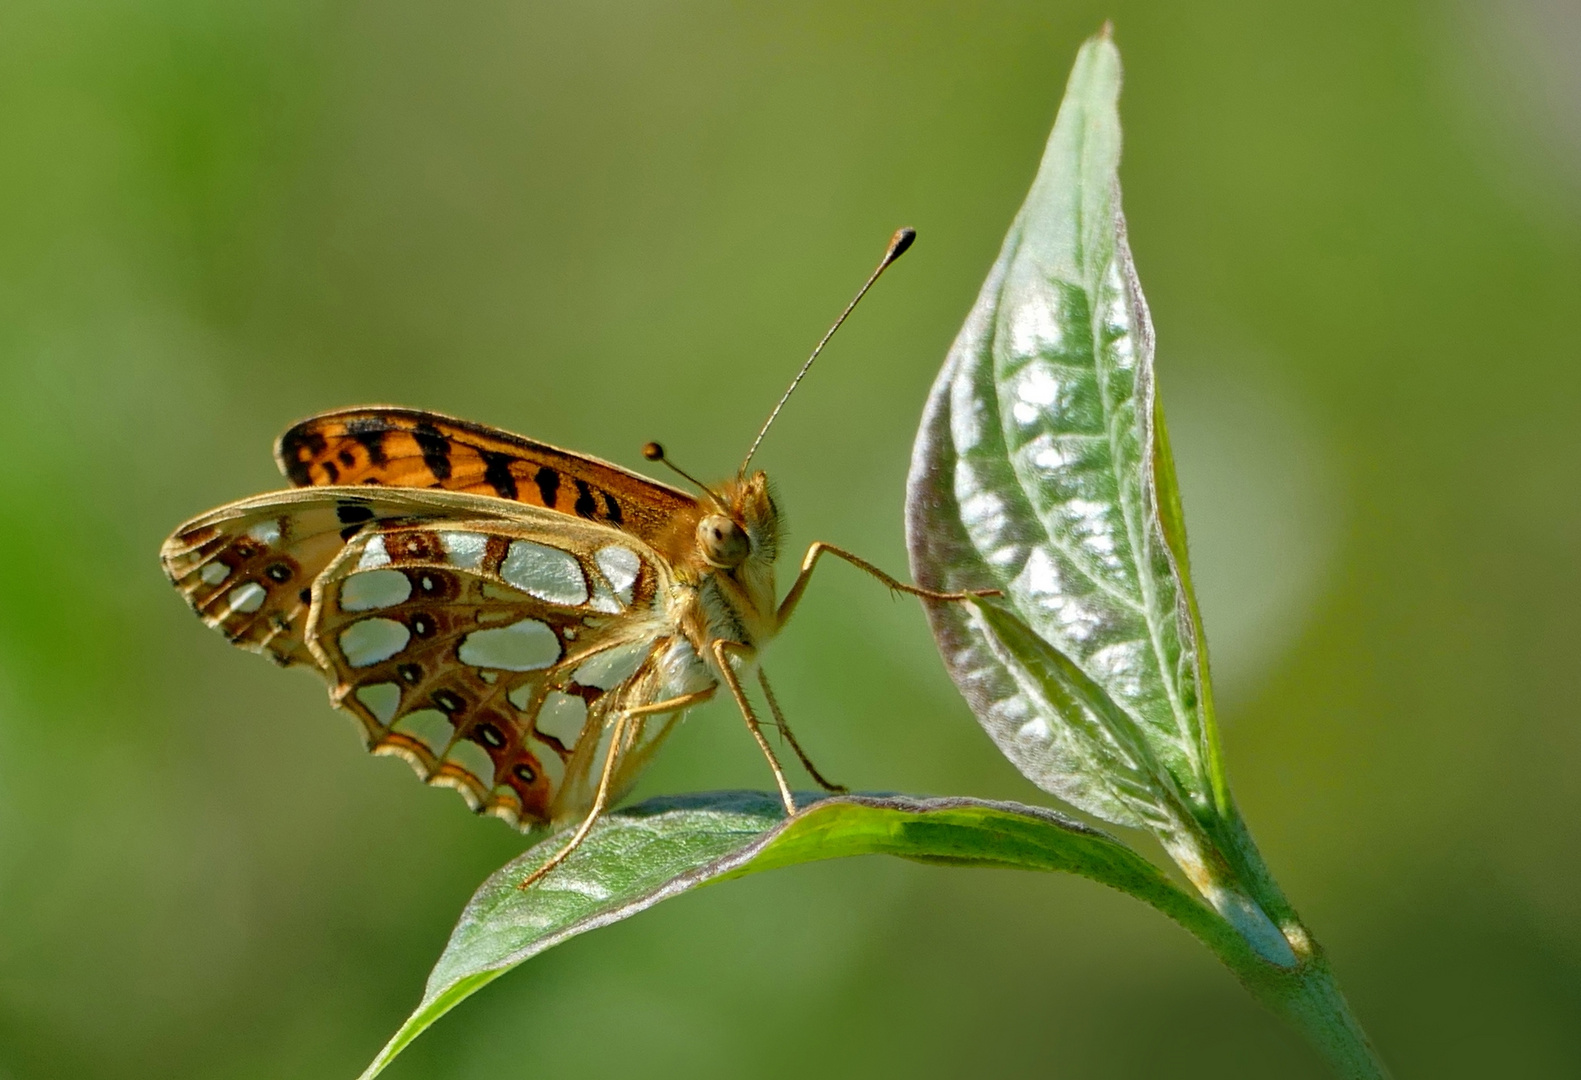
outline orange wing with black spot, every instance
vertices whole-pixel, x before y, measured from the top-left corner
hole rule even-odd
[[[701,511],[694,496],[599,459],[572,453],[501,430],[424,410],[377,406],[331,411],[299,422],[278,439],[275,455],[282,472],[298,487],[360,484],[439,489],[487,495],[549,509],[621,529],[663,549],[674,535],[689,536]]]

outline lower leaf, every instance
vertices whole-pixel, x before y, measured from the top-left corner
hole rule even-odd
[[[804,809],[787,820],[777,798],[759,792],[718,792],[652,800],[607,816],[564,864],[527,891],[516,887],[564,840],[558,836],[543,841],[493,874],[470,900],[427,984],[422,1001],[365,1072],[362,1080],[371,1080],[418,1035],[462,1000],[520,963],[573,936],[613,923],[697,886],[798,863],[862,854],[886,854],[934,864],[1073,872],[1131,894],[1173,918],[1221,954],[1245,952],[1245,943],[1209,908],[1175,885],[1160,869],[1109,835],[1049,810],[1012,803],[960,798],[921,799],[899,796],[804,797]]]

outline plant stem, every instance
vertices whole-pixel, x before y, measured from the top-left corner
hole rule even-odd
[[[1388,1080],[1390,1075],[1341,992],[1320,946],[1298,917],[1273,878],[1232,801],[1225,817],[1209,828],[1218,849],[1229,865],[1233,884],[1256,900],[1287,938],[1298,960],[1292,969],[1269,962],[1238,935],[1218,933],[1208,935],[1184,922],[1237,976],[1249,992],[1300,1031],[1342,1080]]]
[[[1246,985],[1267,1004],[1282,1015],[1305,1036],[1338,1076],[1350,1080],[1387,1080],[1389,1073],[1364,1031],[1350,1010],[1326,963],[1321,958],[1307,966],[1293,985],[1269,986],[1263,991],[1246,981]]]

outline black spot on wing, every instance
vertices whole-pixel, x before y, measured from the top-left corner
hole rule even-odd
[[[371,465],[383,466],[387,460],[384,448],[384,438],[391,426],[383,419],[371,417],[352,419],[347,425],[347,433],[367,449]]]
[[[343,524],[351,524],[364,522],[374,518],[374,512],[370,507],[355,503],[340,503],[336,509],[338,520]]]
[[[577,499],[574,505],[575,512],[580,516],[586,518],[593,518],[597,510],[597,505],[593,497],[592,491],[588,483],[580,479],[575,479],[574,483],[578,493]]]
[[[425,465],[438,481],[448,480],[452,473],[450,458],[450,440],[430,423],[425,421],[417,423],[412,433],[422,453]]]
[[[287,462],[286,471],[288,479],[294,486],[303,487],[312,485],[312,479],[309,465],[305,462],[291,457]]]
[[[559,473],[551,467],[543,466],[538,469],[534,477],[537,486],[544,506],[552,509],[556,507],[557,498],[560,481]]]
[[[432,699],[435,704],[448,715],[453,716],[464,711],[467,704],[466,700],[451,689],[441,689],[434,692]]]
[[[333,461],[326,460],[319,464],[326,477],[329,484],[334,484],[338,482],[339,476],[339,469]]]
[[[326,441],[318,432],[298,427],[290,430],[281,439],[282,458],[286,461],[287,478],[296,486],[312,486],[313,482],[310,467],[311,461],[326,449]]]
[[[614,525],[619,526],[623,523],[623,515],[619,504],[608,492],[601,492],[605,504],[607,520]]]
[[[484,479],[494,490],[499,497],[512,500],[517,499],[517,487],[516,480],[510,469],[512,459],[510,455],[502,452],[483,450],[478,450],[485,464]]]

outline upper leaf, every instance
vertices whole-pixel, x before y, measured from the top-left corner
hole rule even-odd
[[[1174,483],[1155,400],[1152,327],[1127,246],[1118,188],[1120,61],[1112,42],[1102,35],[1082,46],[1033,187],[930,395],[914,452],[906,509],[913,572],[920,584],[937,589],[999,588],[1024,622],[1078,666],[1117,706],[1139,745],[1120,751],[1146,772],[1144,757],[1161,771],[1148,807],[1117,791],[1110,766],[1094,763],[1091,741],[1046,702],[1036,701],[982,632],[980,616],[964,605],[933,605],[929,613],[951,674],[1002,751],[1033,781],[1086,811],[1119,823],[1141,825],[1179,796],[1193,815],[1208,820],[1225,809],[1199,624],[1189,586]],[[1105,722],[1109,740],[1128,738]]]

